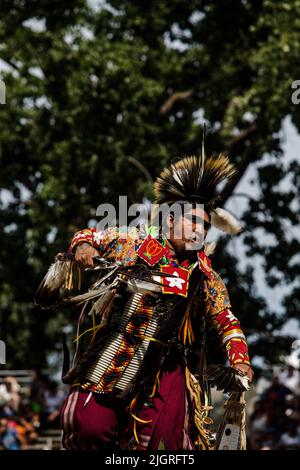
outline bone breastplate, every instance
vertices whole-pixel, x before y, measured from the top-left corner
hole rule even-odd
[[[114,323],[114,330],[104,344],[97,358],[89,367],[86,373],[83,387],[91,389],[96,392],[100,393],[124,391],[129,385],[141,368],[144,358],[150,343],[155,337],[161,321],[161,311],[158,307],[160,304],[159,296],[153,293],[149,294],[144,292],[136,292],[131,295],[124,308],[120,311],[115,313]]]

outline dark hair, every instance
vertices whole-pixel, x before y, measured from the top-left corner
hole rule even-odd
[[[211,220],[211,211],[208,207],[208,206],[195,201],[196,200],[191,201],[187,200],[179,200],[175,203],[181,206],[188,205],[186,204],[190,205],[191,209],[191,210],[199,208],[199,205],[204,206],[203,208],[205,213],[208,215],[209,219],[210,222]]]

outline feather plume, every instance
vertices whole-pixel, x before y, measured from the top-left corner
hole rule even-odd
[[[70,297],[64,300],[63,301],[59,306],[60,308],[83,304],[81,303],[94,299],[99,298],[105,294],[111,289],[111,285],[103,285],[105,286],[96,289],[92,289],[83,294],[77,295],[73,297]]]
[[[230,234],[235,234],[240,233],[243,229],[241,222],[226,210],[219,207],[214,209],[211,215],[211,224],[220,230]]]
[[[206,368],[205,373],[206,376],[211,385],[211,386],[215,386],[218,390],[224,390],[224,392],[235,392],[248,391],[250,387],[249,382],[247,377],[239,371],[230,367],[226,367],[221,365],[211,365]]]
[[[51,264],[46,274],[40,284],[35,294],[34,300],[36,305],[42,308],[50,308],[56,305],[59,301],[80,289],[81,281],[81,270],[78,264],[74,260],[73,255],[68,253],[58,253],[55,258],[55,262]]]
[[[213,242],[209,242],[204,244],[204,253],[208,256],[209,256],[214,253],[214,252],[216,248],[216,243],[214,240]]]

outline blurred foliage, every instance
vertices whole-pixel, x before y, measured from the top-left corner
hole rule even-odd
[[[249,206],[243,217],[248,230],[240,236],[251,262],[256,254],[262,256],[266,281],[270,287],[289,284],[294,288],[283,301],[284,313],[279,316],[267,307],[265,300],[258,295],[250,262],[242,271],[236,259],[226,248],[230,237],[223,237],[218,247],[214,263],[228,285],[233,305],[247,331],[252,334],[251,354],[258,354],[270,362],[279,361],[280,354],[287,349],[287,344],[272,333],[290,318],[299,319],[299,287],[295,282],[299,273],[299,242],[290,229],[298,224],[300,173],[299,160],[286,165],[282,158],[281,128],[283,119],[288,115],[299,130],[300,107],[291,104],[292,82],[300,76],[299,50],[300,44],[300,0],[278,1],[257,0],[165,1],[107,0],[96,11],[85,1],[62,2],[58,0],[2,0],[0,24],[3,38],[0,50],[7,93],[7,104],[0,107],[1,179],[0,337],[7,342],[9,367],[45,366],[48,352],[58,349],[61,329],[75,320],[76,313],[55,316],[33,307],[33,293],[55,254],[67,247],[74,232],[88,224],[99,204],[106,201],[116,202],[119,194],[129,194],[129,203],[141,201],[143,196],[151,197],[151,181],[168,161],[175,156],[199,151],[201,139],[199,112],[208,123],[207,150],[216,152],[226,150],[240,169],[238,177],[224,191],[224,203],[231,197],[237,184],[249,166],[259,164],[258,174],[259,192],[256,199],[249,198]],[[264,235],[273,236],[274,244],[263,243]],[[146,176],[134,162],[139,161],[151,176]],[[266,153],[273,157],[267,161],[263,157]]]

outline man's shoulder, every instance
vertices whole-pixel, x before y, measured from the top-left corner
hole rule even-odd
[[[210,268],[209,274],[210,275],[206,276],[206,280],[207,286],[212,287],[213,287],[216,289],[222,289],[222,291],[225,287],[225,285],[222,277],[219,272],[215,270],[211,265]]]
[[[211,284],[215,283],[217,280],[221,279],[220,275],[214,269],[212,265],[212,261],[207,252],[205,246],[204,249],[200,250],[197,255],[200,269],[204,274],[205,276],[205,280],[208,285]]]
[[[103,243],[115,241],[123,243],[142,243],[141,234],[137,228],[133,227],[111,227],[104,229],[93,229],[93,236],[95,244],[103,244]]]
[[[96,230],[93,235],[94,239],[94,245],[102,256],[110,258],[123,264],[130,264],[134,263],[137,257],[136,252],[143,241],[140,231],[134,227],[110,227],[104,230]]]
[[[211,267],[210,276],[206,277],[205,286],[206,296],[206,300],[209,306],[208,309],[214,315],[225,309],[230,308],[231,305],[227,289],[220,274]]]

